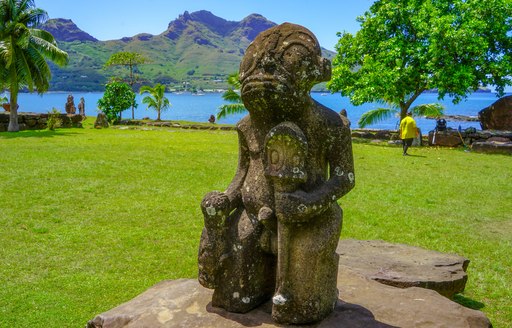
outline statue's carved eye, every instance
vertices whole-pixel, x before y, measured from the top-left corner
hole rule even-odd
[[[283,63],[286,68],[288,72],[301,72],[309,69],[310,65],[314,63],[310,58],[312,58],[312,55],[309,50],[305,47],[299,44],[294,44],[285,49],[282,56]]]

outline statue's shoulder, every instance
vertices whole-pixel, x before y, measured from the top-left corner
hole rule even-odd
[[[250,115],[245,115],[236,125],[236,129],[240,135],[247,136],[252,129],[253,129],[253,125],[251,120]]]
[[[326,128],[333,128],[342,129],[349,128],[350,124],[349,120],[345,117],[343,117],[338,113],[327,107],[315,101],[315,109],[314,111],[317,121]]]

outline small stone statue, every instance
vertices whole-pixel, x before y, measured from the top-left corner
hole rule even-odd
[[[67,114],[75,114],[76,112],[76,108],[74,102],[74,98],[70,93],[67,98],[67,100],[65,106],[65,110]]]
[[[81,96],[80,101],[78,105],[79,115],[86,117],[85,116],[85,101],[83,97],[82,98]]]
[[[336,201],[353,188],[355,182],[349,123],[347,119],[318,103],[309,96],[312,85],[330,79],[331,69],[330,62],[322,57],[317,39],[309,30],[297,25],[286,23],[262,32],[248,48],[240,66],[241,96],[249,114],[237,124],[239,139],[239,160],[237,173],[225,192],[214,191],[207,194],[201,204],[205,225],[202,233],[198,257],[199,281],[203,286],[214,289],[212,305],[233,312],[245,313],[272,299],[272,317],[276,322],[286,324],[305,324],[321,320],[331,313],[338,299],[337,280],[338,257],[336,250],[342,226],[342,211]]]
[[[109,123],[106,115],[102,112],[98,113],[97,117],[94,123],[94,128],[99,129],[103,128],[107,128],[109,127]]]

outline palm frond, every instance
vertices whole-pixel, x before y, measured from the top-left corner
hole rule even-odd
[[[236,73],[231,73],[228,77],[227,81],[229,85],[233,87],[233,89],[240,89],[241,84],[239,79],[239,75],[238,72],[234,72]]]
[[[367,126],[381,121],[389,118],[398,111],[394,110],[396,109],[384,108],[376,108],[378,109],[371,110],[364,113],[363,113],[358,122],[359,127],[363,128]]]
[[[235,103],[240,103],[242,102],[241,97],[237,92],[232,89],[229,89],[222,94],[222,98],[227,101]]]
[[[219,107],[219,111],[217,113],[217,120],[227,117],[229,115],[244,113],[247,111],[243,104],[244,103],[234,103],[230,104],[225,104]]]

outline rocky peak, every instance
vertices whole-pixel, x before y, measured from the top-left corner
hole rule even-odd
[[[259,14],[251,14],[243,19],[238,25],[237,29],[241,32],[242,35],[251,41],[260,33],[276,25],[277,24],[268,20],[263,16]]]
[[[51,33],[57,41],[67,42],[78,41],[90,41],[94,42],[99,41],[87,33],[78,28],[76,24],[72,20],[68,19],[56,18],[58,19],[50,19],[41,26],[41,28]]]
[[[167,30],[163,34],[171,39],[175,39],[179,38],[185,29],[194,23],[201,24],[213,32],[224,37],[232,35],[244,37],[251,41],[261,32],[276,25],[261,15],[257,14],[251,14],[239,22],[226,20],[217,16],[206,10],[202,10],[190,13],[187,10],[176,19],[170,22]]]
[[[177,39],[186,28],[194,23],[201,24],[213,32],[222,36],[229,34],[237,25],[237,22],[231,22],[217,16],[206,10],[202,10],[190,13],[186,11],[176,19],[170,22],[167,31],[163,34],[171,39]]]

